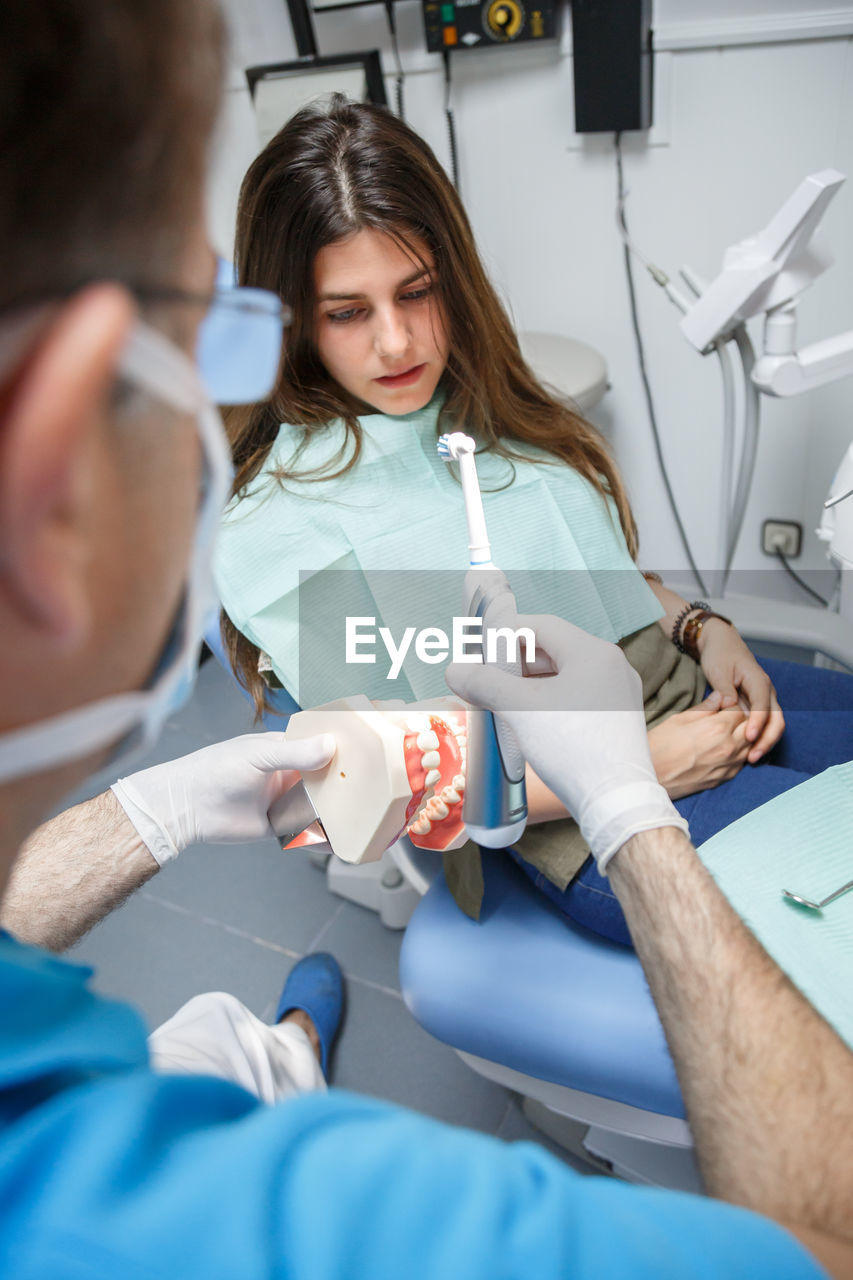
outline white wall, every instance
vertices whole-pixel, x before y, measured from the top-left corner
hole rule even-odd
[[[650,137],[629,134],[624,143],[629,218],[634,238],[649,257],[672,274],[686,261],[707,278],[715,275],[725,246],[762,227],[804,175],[830,165],[853,177],[853,7],[824,3],[819,10],[803,0],[658,0],[655,11],[656,79],[655,128]],[[463,194],[483,255],[520,328],[551,330],[581,337],[603,351],[613,384],[597,415],[626,475],[640,526],[643,564],[674,571],[684,564],[655,463],[631,330],[620,242],[615,225],[615,160],[611,138],[580,138],[573,133],[570,23],[558,48],[513,48],[461,53],[454,58],[453,86]],[[720,406],[718,368],[694,353],[677,331],[678,314],[641,268],[636,270],[639,310],[665,451],[695,554],[702,567],[716,564]],[[756,479],[735,568],[768,568],[759,546],[760,522],[767,517],[799,519],[808,531],[799,567],[824,567],[823,550],[812,533],[831,475],[853,433],[853,379],[793,402],[763,400],[763,431]],[[295,56],[283,0],[230,0],[235,66],[212,183],[212,220],[218,248],[229,254],[237,185],[255,149],[251,109],[239,68]],[[853,182],[837,198],[823,225],[837,264],[803,299],[799,328],[803,344],[853,326]],[[425,53],[418,0],[400,0],[397,6],[406,83],[406,116],[448,164],[440,58]],[[386,71],[393,68],[381,6],[316,16],[317,37],[323,53],[380,47]],[[802,600],[780,575],[761,590]]]

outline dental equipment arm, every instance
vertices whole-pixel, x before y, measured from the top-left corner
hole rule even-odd
[[[301,829],[315,818],[299,780],[299,771],[315,769],[329,758],[335,743],[318,739],[291,744],[281,733],[261,733],[236,738],[129,776],[108,792],[71,808],[34,831],[16,860],[0,909],[1,925],[21,940],[56,951],[69,947],[157,872],[159,866],[193,843],[240,843]]]
[[[701,353],[709,350],[716,339],[727,337],[745,320],[787,305],[832,264],[832,257],[811,244],[812,237],[829,204],[845,181],[844,175],[829,168],[806,178],[765,228],[728,249],[724,255],[722,271],[690,307],[680,324],[683,334]]]
[[[726,250],[722,271],[687,311],[679,326],[686,337],[701,353],[710,350],[716,342],[727,339],[748,319],[761,314],[766,315],[763,353],[750,374],[754,385],[767,394],[785,398],[853,374],[853,330],[796,351],[796,299],[832,262],[831,256],[811,242],[826,209],[846,179],[837,171],[828,169],[807,177],[763,230]]]
[[[810,1004],[800,995],[734,913],[699,860],[666,796],[645,790],[643,827],[636,826],[638,793],[651,782],[639,682],[620,650],[558,619],[529,619],[550,661],[537,660],[536,679],[514,677],[492,669],[450,666],[447,683],[460,695],[488,706],[511,723],[531,764],[580,821],[586,840],[602,850],[601,832],[610,831],[617,843],[610,853],[608,873],[622,904],[672,1050],[706,1187],[711,1194],[772,1217],[793,1233],[837,1277],[853,1275],[853,1056]]]

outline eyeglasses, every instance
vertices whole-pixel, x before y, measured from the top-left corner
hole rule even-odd
[[[281,359],[284,329],[293,315],[276,294],[260,288],[227,285],[215,288],[209,295],[176,288],[129,284],[125,285],[136,299],[143,304],[181,304],[202,308],[205,314],[198,331],[196,359],[202,381],[211,400],[218,405],[249,404],[266,399],[275,386]],[[0,375],[17,360],[44,321],[44,311],[55,298],[67,297],[89,281],[85,281],[53,295],[25,297],[0,318]]]
[[[204,307],[207,311],[199,327],[196,351],[196,358],[203,383],[212,401],[221,405],[247,404],[265,399],[274,388],[280,364],[284,329],[291,319],[291,312],[273,292],[257,288],[236,286],[216,289],[209,295],[196,294],[176,288],[132,287],[132,292],[143,303],[182,303]]]

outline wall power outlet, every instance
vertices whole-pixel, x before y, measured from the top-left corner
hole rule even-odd
[[[800,554],[803,532],[802,525],[795,521],[765,520],[762,526],[762,550],[769,555],[776,555],[780,552],[787,558],[795,558]]]

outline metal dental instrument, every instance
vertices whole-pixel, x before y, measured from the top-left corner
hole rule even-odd
[[[847,491],[841,494],[833,496],[826,500],[823,505],[826,510],[839,504],[846,499],[853,496],[853,489],[848,489]]]
[[[820,910],[827,905],[839,897],[853,888],[853,879],[819,902],[815,902],[796,894],[786,889],[782,890],[783,895],[790,900],[802,906],[812,910]]]

